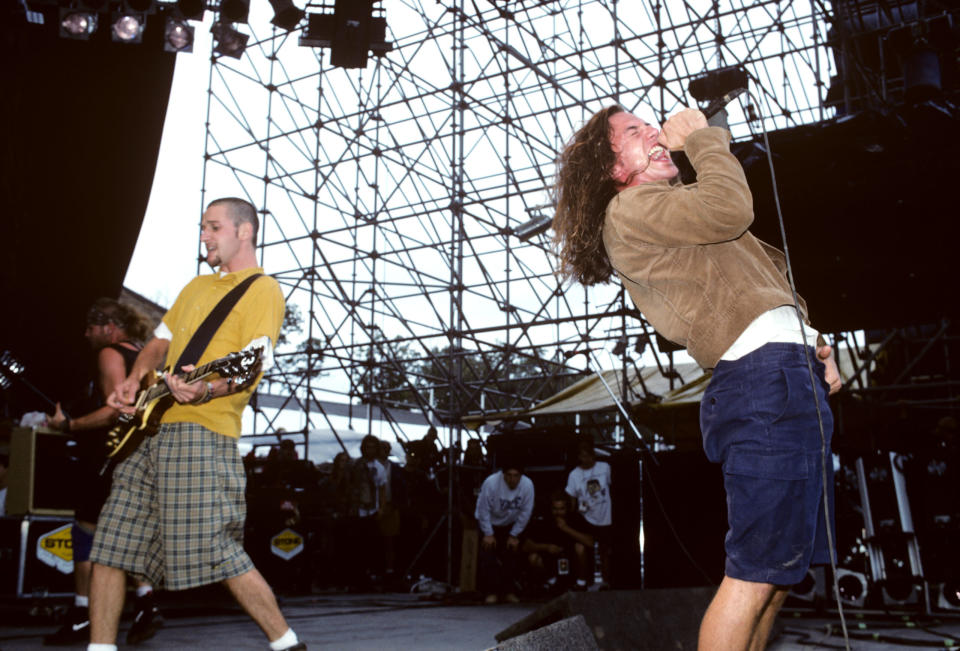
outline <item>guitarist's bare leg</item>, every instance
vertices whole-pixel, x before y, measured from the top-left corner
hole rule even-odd
[[[90,616],[91,626],[90,639],[91,643],[116,644],[119,620],[122,613],[125,595],[125,571],[96,563],[94,563],[91,581]]]
[[[238,602],[257,624],[265,634],[269,641],[277,640],[290,628],[280,610],[270,586],[266,582],[258,570],[254,569],[238,576],[224,580],[223,583]]]

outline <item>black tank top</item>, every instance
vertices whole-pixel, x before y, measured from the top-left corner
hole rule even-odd
[[[79,457],[89,463],[100,463],[106,452],[106,436],[110,428],[100,428],[73,433],[77,442]],[[133,349],[124,346],[120,343],[106,346],[120,353],[124,361],[125,375],[128,375],[140,351],[139,347]],[[93,406],[88,411],[92,411],[106,404],[105,397],[101,394],[94,380],[89,403]],[[99,368],[93,371],[98,374]]]

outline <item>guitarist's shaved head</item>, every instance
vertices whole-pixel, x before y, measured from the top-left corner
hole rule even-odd
[[[220,206],[225,207],[229,216],[237,228],[243,223],[249,223],[252,227],[252,234],[251,243],[255,248],[257,243],[257,235],[259,227],[259,219],[255,207],[250,203],[244,199],[233,197],[227,197],[214,200],[207,207],[208,211],[211,207]]]

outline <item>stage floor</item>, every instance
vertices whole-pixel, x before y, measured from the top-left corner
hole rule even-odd
[[[364,650],[450,650],[481,651],[496,648],[496,634],[541,607],[541,603],[502,604],[493,606],[437,600],[420,594],[325,594],[281,599],[283,611],[309,649]],[[257,627],[235,607],[217,595],[188,595],[188,599],[176,599],[166,594],[162,602],[167,621],[154,638],[139,645],[139,649],[214,650],[268,649]],[[960,615],[944,614],[931,618],[894,613],[854,612],[846,614],[852,650],[877,651],[922,647],[960,649]],[[784,612],[778,622],[779,637],[769,646],[770,651],[845,648],[838,618],[793,610]],[[56,628],[44,622],[42,617],[29,615],[27,605],[19,602],[11,608],[8,602],[0,631],[0,648],[4,651],[41,648],[43,635]],[[121,640],[130,624],[129,613],[121,623]]]

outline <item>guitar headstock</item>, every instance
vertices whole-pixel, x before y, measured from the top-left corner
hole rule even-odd
[[[222,377],[232,377],[237,384],[244,385],[253,380],[261,372],[263,347],[256,347],[250,349],[229,354],[217,361],[215,370]]]
[[[23,364],[9,351],[4,351],[0,357],[0,389],[8,389],[12,383],[12,378],[16,377],[22,374],[24,370]]]

